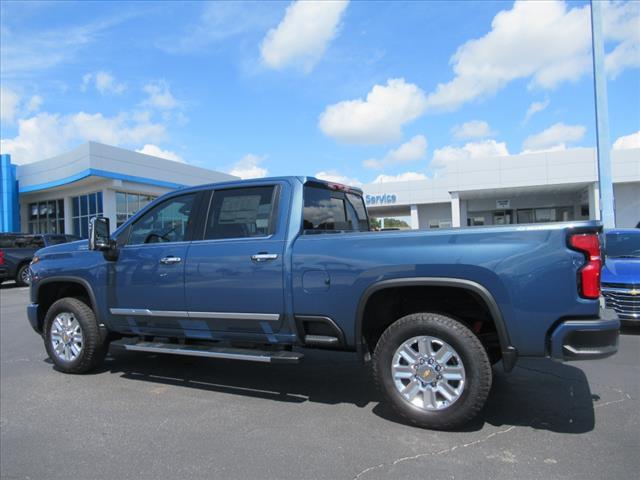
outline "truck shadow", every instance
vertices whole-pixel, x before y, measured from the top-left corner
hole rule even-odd
[[[350,403],[362,408],[374,402],[373,413],[383,419],[397,423],[406,423],[383,402],[373,383],[369,368],[363,368],[353,354],[307,350],[302,365],[270,365],[165,355],[149,355],[115,351],[106,360],[102,372],[118,374],[127,379],[297,404],[307,402],[329,404]],[[600,398],[591,392],[589,384],[582,370],[567,364],[556,363],[549,360],[522,360],[511,374],[505,374],[500,365],[495,368],[493,386],[485,409],[461,431],[480,431],[486,423],[496,426],[524,426],[561,433],[579,434],[591,431],[595,426],[594,402]]]
[[[521,360],[510,374],[504,372],[500,364],[493,369],[493,384],[486,406],[477,417],[460,431],[472,431],[481,430],[486,422],[495,426],[519,426],[561,433],[579,434],[591,431],[595,425],[594,402],[600,400],[600,396],[593,393],[583,371],[571,365],[554,362],[547,359]],[[402,422],[386,404],[379,404],[373,411],[382,417]]]

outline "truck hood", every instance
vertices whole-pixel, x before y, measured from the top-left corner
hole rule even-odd
[[[607,257],[602,273],[602,283],[640,284],[640,259],[626,258],[613,258]]]
[[[37,251],[35,255],[41,256],[50,254],[65,253],[70,253],[80,251],[88,251],[88,240],[85,239],[72,242],[69,242],[46,247]]]

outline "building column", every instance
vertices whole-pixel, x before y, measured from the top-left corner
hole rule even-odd
[[[73,213],[72,200],[72,196],[63,196],[64,210],[64,224],[65,234],[69,234],[74,235],[77,233],[73,231],[73,218],[72,220]]]
[[[461,214],[459,192],[451,192],[451,211],[452,227],[461,227]]]
[[[20,222],[19,195],[16,166],[12,164],[10,155],[3,153],[0,157],[0,232],[19,232],[21,227]]]
[[[113,189],[102,189],[103,203],[103,217],[109,218],[111,230],[113,232],[116,228],[117,223],[116,206],[116,193]]]
[[[29,203],[25,201],[23,202],[21,198],[19,202],[20,203],[19,207],[20,217],[20,225],[19,232],[29,232],[29,226],[30,214]]]
[[[461,227],[465,227],[469,225],[467,223],[468,215],[468,200],[460,200],[460,217]]]
[[[418,207],[415,203],[410,206],[411,210],[411,215],[410,213],[411,219],[411,223],[410,225],[412,229],[419,229]]]
[[[589,220],[600,220],[600,215],[599,192],[599,187],[597,181],[589,185],[588,199],[589,201]]]

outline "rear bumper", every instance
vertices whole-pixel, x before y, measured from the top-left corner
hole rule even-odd
[[[599,317],[592,319],[567,319],[563,321],[551,332],[550,341],[550,355],[555,360],[564,361],[598,359],[609,357],[617,352],[620,322],[614,310],[606,309],[601,309]]]
[[[6,280],[10,278],[9,273],[9,271],[7,267],[0,267],[0,281],[2,281]]]
[[[27,315],[29,322],[32,327],[37,333],[42,334],[39,324],[38,317],[38,304],[32,303],[27,306]]]

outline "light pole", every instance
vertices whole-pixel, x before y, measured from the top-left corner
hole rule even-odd
[[[604,39],[602,25],[604,1],[598,0],[590,0],[591,12],[592,51],[593,63],[594,89],[596,121],[597,159],[598,170],[600,218],[606,229],[615,228],[614,197],[613,193],[609,130],[607,86],[604,57]]]

